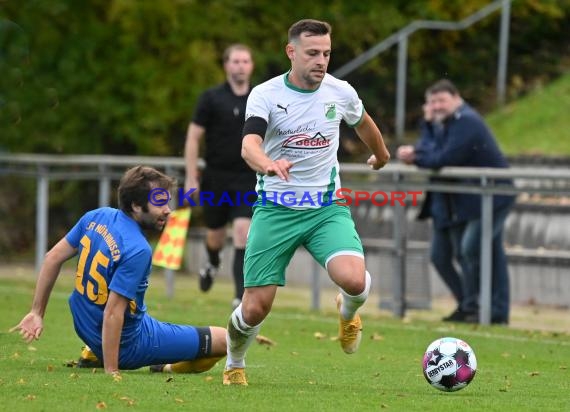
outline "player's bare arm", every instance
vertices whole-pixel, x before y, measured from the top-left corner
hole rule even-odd
[[[185,191],[195,188],[196,189],[195,193],[199,192],[199,184],[198,175],[199,171],[198,164],[198,158],[200,141],[205,134],[205,128],[195,123],[191,122],[188,128],[185,145],[185,168],[186,172],[185,185]]]
[[[261,146],[262,140],[261,136],[254,134],[249,134],[244,137],[242,143],[242,157],[252,169],[260,173],[271,176],[276,175],[283,180],[288,181],[289,175],[289,171],[292,166],[291,162],[285,159],[272,160],[266,155]]]
[[[119,371],[119,349],[122,329],[124,321],[124,314],[128,304],[128,300],[124,297],[112,291],[111,290],[104,312],[102,335],[103,360],[104,364],[105,372],[113,374]]]
[[[43,330],[43,319],[51,292],[59,274],[63,263],[75,255],[76,251],[64,237],[47,253],[39,273],[35,291],[31,310],[16,326],[10,329],[11,332],[19,329],[21,337],[28,343],[35,339],[38,340]]]
[[[365,112],[362,121],[355,129],[356,132],[359,137],[368,147],[372,151],[373,155],[369,158],[367,162],[374,170],[378,170],[387,164],[390,158],[389,152],[386,146],[381,133],[377,126],[370,116]]]

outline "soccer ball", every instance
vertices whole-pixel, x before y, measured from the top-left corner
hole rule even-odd
[[[440,390],[448,392],[457,391],[466,387],[472,380],[476,374],[477,364],[475,354],[472,348],[463,340],[451,337],[443,337],[432,342],[427,348],[424,354],[423,361],[423,372],[426,379],[430,385]]]

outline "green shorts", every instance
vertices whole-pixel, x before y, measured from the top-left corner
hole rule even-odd
[[[273,204],[255,207],[246,245],[244,269],[244,287],[250,287],[272,285],[285,286],[285,271],[297,248],[303,246],[324,268],[330,258],[339,254],[349,254],[363,257],[364,253],[361,241],[356,231],[349,207],[334,204],[320,208],[299,210]]]

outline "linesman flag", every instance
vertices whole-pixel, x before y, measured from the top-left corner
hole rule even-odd
[[[152,262],[153,265],[175,270],[179,269],[181,265],[187,233],[190,221],[191,211],[191,207],[183,207],[175,210],[171,213],[154,252]]]

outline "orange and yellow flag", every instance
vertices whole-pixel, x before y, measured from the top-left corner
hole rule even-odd
[[[152,265],[159,266],[168,269],[178,270],[181,266],[186,240],[187,231],[189,226],[191,214],[191,208],[185,207],[177,209],[171,213],[153,254]]]

